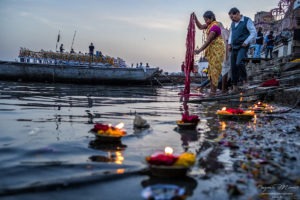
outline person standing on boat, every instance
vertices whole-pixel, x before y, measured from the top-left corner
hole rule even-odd
[[[222,68],[222,64],[224,60],[225,56],[225,44],[221,34],[221,29],[219,26],[219,22],[216,21],[215,14],[211,11],[206,11],[203,15],[204,20],[206,24],[201,24],[194,13],[196,26],[201,30],[206,29],[206,40],[201,48],[195,50],[195,54],[198,54],[204,50],[205,50],[205,56],[208,61],[208,78],[210,79],[211,85],[210,83],[211,88],[210,95],[215,95],[217,90],[218,82],[221,72]]]
[[[245,64],[246,63],[242,60],[247,57],[247,53],[251,42],[255,40],[256,34],[256,29],[252,20],[248,17],[241,15],[239,10],[235,7],[230,9],[228,13],[231,20],[232,20],[228,42],[228,47],[231,54],[231,63],[232,77],[233,93],[237,93],[238,89],[237,85],[238,81],[242,81],[243,83],[247,83],[247,74]]]
[[[89,54],[92,62],[93,62],[94,48],[94,46],[92,42],[89,47]]]
[[[63,44],[61,44],[60,47],[60,53],[63,53],[64,49]]]

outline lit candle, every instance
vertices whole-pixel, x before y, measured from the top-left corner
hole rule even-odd
[[[124,123],[122,122],[115,126],[116,128],[121,129],[124,127]]]
[[[173,151],[174,150],[170,147],[165,147],[165,154],[168,155],[172,155]]]

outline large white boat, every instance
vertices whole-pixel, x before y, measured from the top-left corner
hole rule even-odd
[[[159,68],[154,68],[146,66],[131,67],[121,66],[111,58],[96,57],[92,58],[88,55],[78,55],[64,54],[53,52],[39,52],[33,53],[27,50],[21,49],[19,57],[21,61],[0,61],[0,79],[5,80],[18,80],[40,82],[49,82],[80,83],[105,84],[150,84],[153,77],[159,73]],[[122,59],[120,63],[123,63]]]

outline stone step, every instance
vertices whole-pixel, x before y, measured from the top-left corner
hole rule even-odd
[[[274,94],[274,101],[281,104],[285,105],[296,106],[300,106],[299,104],[300,92],[300,87],[298,86],[296,87],[292,87],[284,89],[279,91]],[[298,105],[294,105],[297,104],[298,102]]]

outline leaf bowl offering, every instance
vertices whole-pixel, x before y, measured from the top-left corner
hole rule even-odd
[[[160,177],[181,177],[186,176],[186,175],[188,171],[194,164],[196,160],[196,156],[193,153],[185,152],[179,155],[176,155],[172,154],[172,148],[166,146],[165,153],[156,153],[150,156],[147,156],[146,159],[148,165],[151,173],[153,176]],[[171,149],[171,152],[168,152],[168,149]]]
[[[181,129],[195,129],[197,126],[199,121],[200,121],[198,116],[196,115],[191,115],[183,114],[181,120],[177,120],[176,122],[177,126]]]
[[[96,123],[91,131],[97,138],[98,141],[107,142],[120,142],[121,138],[126,135],[126,131],[122,129],[122,128],[124,124],[118,124],[117,126],[113,127],[114,126],[98,123]]]
[[[215,113],[221,118],[234,119],[242,119],[247,120],[252,119],[255,115],[254,111],[249,110],[245,111],[239,108],[236,109],[232,108],[227,108],[225,107],[221,109],[223,110],[219,110]]]
[[[195,129],[197,127],[198,123],[199,122],[195,123],[192,123],[184,122],[180,120],[177,120],[176,122],[177,126],[181,129]]]
[[[186,176],[188,171],[190,168],[191,167],[176,166],[172,166],[154,165],[149,165],[149,168],[152,175],[158,177],[182,177]]]
[[[121,138],[124,136],[113,136],[105,135],[94,133],[97,138],[98,141],[107,142],[121,142]]]
[[[255,104],[249,108],[251,110],[255,112],[261,112],[272,113],[274,111],[274,107],[265,103],[259,102]]]

